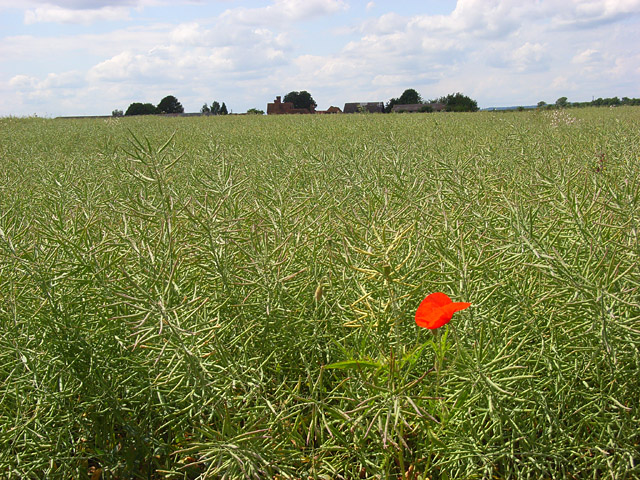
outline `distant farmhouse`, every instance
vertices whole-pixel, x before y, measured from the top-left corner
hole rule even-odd
[[[321,114],[335,114],[342,113],[342,111],[339,107],[331,106],[330,108],[325,111],[316,111],[316,113]]]
[[[374,113],[384,113],[384,102],[357,102],[355,103],[346,103],[343,110],[344,113],[359,113],[363,112]]]
[[[294,108],[294,104],[291,102],[282,102],[281,96],[277,96],[273,103],[267,103],[267,115],[297,114],[330,114],[343,113],[339,107],[332,106],[328,109],[324,111],[316,111],[314,106],[310,109],[304,108]]]
[[[392,107],[392,113],[400,113],[405,112],[409,113],[424,112],[430,111],[437,112],[443,111],[445,108],[445,104],[441,103],[427,103],[423,104],[407,104],[403,105],[397,104]]]
[[[304,108],[294,108],[294,104],[291,102],[282,102],[281,96],[277,96],[274,102],[267,104],[267,115],[290,114],[308,114],[315,113],[315,108],[313,105],[310,109]]]

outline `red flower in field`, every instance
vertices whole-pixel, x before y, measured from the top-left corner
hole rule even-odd
[[[472,304],[467,302],[454,302],[445,294],[438,291],[427,296],[420,304],[416,312],[415,317],[416,324],[421,327],[431,329],[437,329],[449,322],[455,312],[468,308]]]

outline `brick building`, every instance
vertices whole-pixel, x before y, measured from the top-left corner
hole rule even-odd
[[[292,102],[282,102],[281,96],[277,96],[273,103],[268,103],[267,108],[267,115],[290,114],[306,114],[315,113],[315,107],[312,106],[311,110],[304,108],[297,109]]]

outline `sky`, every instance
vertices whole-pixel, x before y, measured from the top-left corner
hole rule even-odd
[[[303,90],[310,92],[321,110],[351,102],[386,101],[413,87],[425,100],[460,92],[476,100],[480,107],[534,105],[541,101],[552,103],[564,95],[571,101],[586,101],[600,97],[640,97],[640,0],[260,0],[0,0],[0,116],[23,116],[110,115],[114,109],[125,110],[133,102],[158,104],[167,94],[176,96],[187,112],[198,112],[204,103],[225,102],[230,112],[241,113],[250,108],[264,109],[276,96]]]

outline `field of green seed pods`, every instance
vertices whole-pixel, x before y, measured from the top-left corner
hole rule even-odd
[[[640,108],[457,114],[85,119],[81,120],[0,119],[0,477],[10,479],[294,479],[637,478],[640,474]],[[417,327],[413,316],[423,297],[442,291],[455,301],[473,304],[437,331]]]

